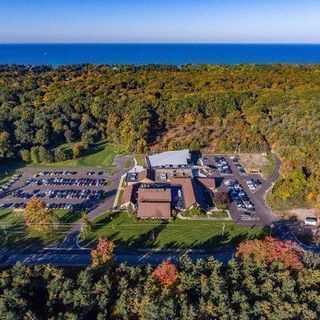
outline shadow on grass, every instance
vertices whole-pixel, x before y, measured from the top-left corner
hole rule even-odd
[[[63,215],[63,216],[59,218],[59,222],[64,223],[71,223],[75,222],[81,218],[82,214],[82,212],[80,211],[68,211],[68,212]]]
[[[4,218],[5,219],[10,215],[13,213],[9,210],[8,211],[1,213],[0,214],[0,224]]]
[[[29,229],[24,226],[13,225],[3,229],[4,239],[1,243],[0,247],[5,248],[14,248],[18,250],[32,250],[40,248],[44,246],[48,243],[54,241],[54,234],[44,234],[40,235],[40,233]]]

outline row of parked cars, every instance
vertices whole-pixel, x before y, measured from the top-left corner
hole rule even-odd
[[[84,187],[96,186],[94,187],[104,186],[106,182],[106,179],[102,178],[101,179],[85,178],[77,178],[79,179],[71,178],[64,178],[58,177],[56,178],[44,178],[40,179],[32,178],[27,179],[26,184],[37,185],[46,185],[67,186],[86,186]]]
[[[0,209],[22,209],[26,207],[26,203],[20,202],[22,203],[11,203],[13,202],[9,203],[0,204]]]
[[[26,199],[24,200],[29,199],[34,196],[40,198],[56,198],[73,199],[77,199],[81,200],[85,199],[98,200],[102,197],[103,193],[103,191],[91,190],[86,189],[84,190],[78,190],[68,189],[66,190],[44,190],[42,191],[38,190],[34,190],[30,192],[28,192],[21,190],[16,191],[11,194],[13,197],[17,198]]]
[[[58,176],[56,175],[63,176],[70,176],[78,174],[78,172],[77,171],[63,170],[65,171],[58,170],[54,170],[56,171],[41,171],[35,174],[34,177],[51,176]],[[90,175],[89,176],[97,174],[98,175],[103,175],[104,173],[103,171],[99,171],[97,172],[93,171],[89,171],[85,174],[88,175]]]
[[[232,171],[227,161],[224,157],[221,156],[217,156],[214,158],[217,169],[218,170],[220,174],[232,174]]]
[[[81,200],[85,199],[89,200],[98,200],[102,197],[103,193],[103,191],[99,190],[100,191],[92,190],[49,190],[45,191],[40,191],[36,196],[41,198],[42,197],[54,198],[65,199],[76,199]]]
[[[244,209],[254,211],[255,209],[254,205],[251,201],[246,193],[240,184],[236,181],[230,183],[228,187],[229,191],[229,196],[231,200],[231,201],[235,202],[236,206],[240,209]]]
[[[16,174],[12,176],[9,181],[0,187],[0,197],[3,197],[12,185],[19,180],[22,175],[20,174]]]
[[[76,175],[77,173],[77,171],[67,171],[69,170],[62,171],[58,170],[60,171],[41,171],[35,174],[34,177],[50,176],[63,175],[69,176],[72,175]]]

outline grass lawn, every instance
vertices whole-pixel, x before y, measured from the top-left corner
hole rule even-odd
[[[162,223],[158,221],[139,221],[131,214],[124,212],[118,213],[107,213],[97,218],[94,222],[95,223],[92,231],[84,242],[83,245],[93,245],[99,237],[106,237],[114,241],[119,247],[150,248],[204,248],[208,249],[229,244],[236,244],[243,240],[261,237],[267,232],[261,228],[252,228],[239,226],[230,221],[223,222],[217,221],[200,221],[176,220],[166,223]]]
[[[70,223],[74,222],[80,218],[80,213],[72,213],[66,210],[56,210],[56,214],[61,224],[51,233],[46,233],[30,229],[25,226],[23,216],[23,212],[16,212],[6,209],[0,209],[0,240],[1,242],[0,247],[11,247],[22,248],[42,246],[53,244],[63,239],[70,228],[69,222]]]
[[[209,215],[210,217],[217,218],[228,218],[229,216],[225,210],[221,210],[217,211],[212,211]]]
[[[90,167],[109,168],[113,168],[113,161],[115,156],[118,155],[125,154],[126,152],[123,146],[111,144],[103,142],[99,142],[88,150],[87,154],[79,158],[59,162],[44,164],[44,166],[51,167]]]

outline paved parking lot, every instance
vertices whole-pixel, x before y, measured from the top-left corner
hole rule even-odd
[[[0,207],[4,208],[23,209],[28,201],[34,196],[41,199],[46,203],[48,208],[59,209],[93,210],[108,194],[109,189],[108,186],[109,175],[103,170],[86,169],[46,169],[40,170],[32,168],[26,168],[14,177],[14,181],[3,190],[0,196]]]
[[[217,178],[221,178],[221,184],[217,190],[228,193],[230,201],[229,209],[233,220],[237,223],[245,225],[270,225],[275,219],[270,208],[266,206],[264,197],[267,190],[277,178],[280,165],[280,163],[277,163],[275,172],[272,177],[266,181],[258,174],[248,174],[240,163],[236,156],[228,155],[204,155],[202,161],[203,161],[203,165],[209,168],[209,174]]]

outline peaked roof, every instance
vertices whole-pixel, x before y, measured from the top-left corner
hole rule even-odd
[[[171,190],[167,189],[145,188],[147,189],[139,189],[138,194],[138,199],[139,203],[144,202],[167,202],[171,203]]]
[[[157,202],[159,203],[153,202],[141,202],[138,207],[137,216],[140,218],[152,218],[165,219],[169,219],[171,216],[171,206],[170,202]]]
[[[195,192],[193,184],[192,179],[188,177],[175,177],[169,180],[173,184],[180,185],[182,189],[184,199],[185,207],[186,208],[188,208],[197,203],[195,195]]]
[[[126,204],[133,201],[133,191],[134,185],[128,185],[124,190],[124,192],[122,198],[122,204]]]

